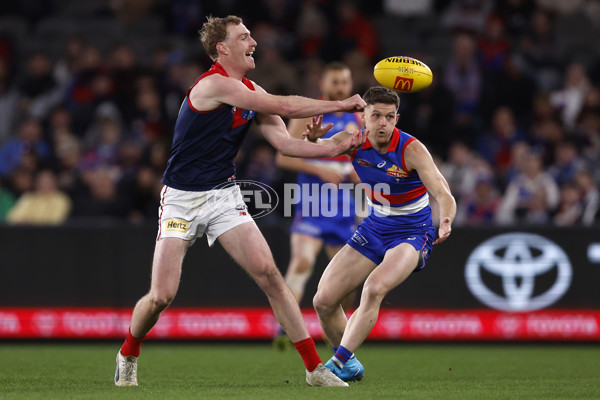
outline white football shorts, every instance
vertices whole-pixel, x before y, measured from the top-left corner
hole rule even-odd
[[[178,190],[164,185],[161,194],[161,205],[159,209],[159,229],[157,240],[168,237],[174,237],[191,241],[191,245],[206,233],[209,246],[212,246],[218,237],[229,230],[245,222],[253,221],[243,200],[239,186],[233,185],[226,188],[199,192]]]

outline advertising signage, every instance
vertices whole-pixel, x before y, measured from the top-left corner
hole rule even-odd
[[[457,229],[447,242],[435,247],[424,270],[413,274],[384,299],[378,322],[368,340],[502,340],[600,341],[600,296],[596,288],[600,280],[600,230],[578,228],[518,229]],[[47,230],[4,229],[0,230],[0,242],[5,249],[15,249],[25,238],[37,248],[27,252],[3,252],[3,279],[0,284],[0,338],[121,338],[126,332],[134,302],[149,288],[149,268],[154,236],[153,230],[100,230],[59,229],[49,236]],[[151,335],[157,338],[208,339],[248,339],[269,340],[278,326],[263,294],[217,245],[211,249],[199,240],[186,257],[181,287],[177,297]],[[312,336],[319,340],[322,332],[310,302],[326,260],[321,254],[314,275],[309,282],[301,308]],[[287,236],[282,228],[262,228],[278,265],[287,265],[289,250]],[[67,252],[64,248],[64,242],[76,244]]]

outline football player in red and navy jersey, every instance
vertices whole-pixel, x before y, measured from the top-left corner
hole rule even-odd
[[[423,269],[433,246],[446,240],[451,232],[451,225],[456,213],[456,204],[446,181],[439,171],[426,147],[414,137],[396,128],[399,116],[397,112],[400,100],[396,93],[384,87],[372,87],[362,96],[367,104],[363,113],[365,127],[369,132],[366,142],[351,154],[355,170],[365,186],[370,212],[347,243],[328,265],[320,281],[313,302],[325,334],[335,348],[335,355],[325,365],[340,378],[347,381],[360,380],[364,374],[364,368],[354,356],[354,352],[366,338],[377,321],[380,305],[386,294],[401,283],[413,272]],[[359,306],[348,320],[340,305],[343,298],[362,283],[363,287]],[[439,202],[440,224],[437,236],[432,221],[429,194]],[[307,139],[315,141],[325,129],[315,122],[306,133]],[[344,132],[336,135],[338,141],[344,140],[348,134]],[[319,139],[315,142],[323,142],[331,139]]]
[[[119,386],[137,386],[137,363],[142,341],[174,298],[178,289],[184,255],[194,241],[205,234],[211,246],[217,240],[232,257],[257,283],[265,293],[279,322],[294,343],[305,364],[307,384],[317,386],[348,386],[322,365],[297,303],[276,266],[267,243],[249,214],[243,211],[245,207],[239,187],[235,183],[234,159],[251,122],[255,121],[266,139],[280,152],[289,156],[328,158],[356,149],[365,142],[366,134],[358,130],[350,134],[341,142],[327,142],[325,146],[295,139],[290,136],[281,117],[302,118],[323,113],[342,111],[352,112],[362,110],[365,104],[359,95],[337,101],[316,100],[297,96],[277,96],[266,93],[260,86],[244,77],[255,65],[253,54],[257,44],[239,17],[230,16],[223,18],[209,17],[199,33],[204,48],[215,63],[188,91],[177,118],[170,156],[163,180],[158,235],[155,250],[150,291],[138,301],[133,312],[128,336],[117,356],[115,384]]]

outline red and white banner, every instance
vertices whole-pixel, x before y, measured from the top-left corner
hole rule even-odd
[[[539,340],[560,341],[600,341],[600,310],[556,310],[525,313],[508,313],[496,311],[455,310],[403,310],[385,309],[380,312],[378,321],[370,335],[369,340],[422,340],[426,341],[481,340],[523,341]],[[88,308],[0,308],[0,339],[23,338],[107,339],[124,337],[128,330],[131,314],[130,309]],[[233,339],[240,340],[255,339],[259,340],[270,339],[277,330],[278,325],[270,309],[265,308],[195,309],[171,309],[164,312],[159,322],[148,336],[163,339]],[[303,314],[311,335],[318,340],[323,336],[315,311],[303,310]]]

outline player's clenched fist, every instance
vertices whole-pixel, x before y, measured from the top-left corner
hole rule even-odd
[[[362,111],[366,105],[365,101],[364,101],[360,95],[356,94],[355,95],[342,101],[343,109],[343,111],[351,112],[355,112]]]

